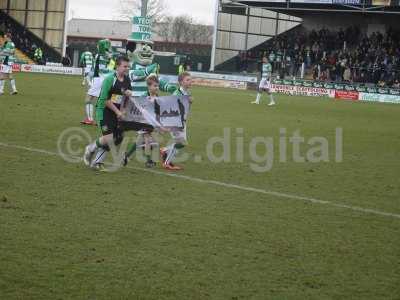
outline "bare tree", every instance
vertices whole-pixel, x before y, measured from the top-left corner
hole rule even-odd
[[[175,18],[172,24],[172,33],[174,41],[179,42],[184,42],[188,43],[190,40],[191,30],[191,26],[193,22],[193,20],[190,16],[184,15],[176,17]]]
[[[205,25],[195,21],[193,18],[187,15],[182,15],[175,17],[169,16],[165,16],[162,22],[155,22],[154,31],[163,41],[168,42],[188,43],[203,44],[210,44],[213,33],[213,26]]]
[[[121,17],[125,19],[130,19],[134,16],[139,16],[141,12],[141,8],[142,0],[119,0],[120,6],[118,10]],[[154,22],[161,22],[165,16],[166,6],[164,0],[148,0],[147,16],[151,17]]]
[[[167,16],[163,18],[162,22],[156,22],[156,26],[154,28],[155,32],[163,39],[163,41],[169,42],[169,41],[173,40],[172,27],[173,21],[174,23],[174,18],[171,16]]]
[[[213,27],[211,26],[200,24],[194,24],[192,27],[192,41],[193,43],[202,44],[207,44],[211,43],[211,39],[213,34]]]
[[[186,43],[209,44],[213,33],[213,27],[205,25],[195,21],[192,17],[186,15],[182,15],[174,18],[172,25],[170,29],[174,41],[179,42]]]

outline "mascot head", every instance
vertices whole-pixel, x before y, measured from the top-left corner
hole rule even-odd
[[[112,56],[112,49],[110,40],[106,39],[105,39],[98,41],[97,46],[98,54],[100,55],[108,57],[106,58],[111,58]]]
[[[132,19],[133,27],[132,34],[128,37],[128,41],[126,49],[129,57],[132,63],[136,63],[145,66],[152,64],[154,57],[153,47],[153,43],[151,39],[152,35],[152,22],[150,18],[144,17],[135,17]]]
[[[127,53],[129,58],[131,62],[141,64],[139,65],[147,66],[151,64],[152,64],[154,57],[154,53],[152,48],[152,44],[148,43],[139,43],[131,41],[129,41],[127,45]]]

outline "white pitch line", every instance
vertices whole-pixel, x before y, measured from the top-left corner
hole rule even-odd
[[[294,200],[324,205],[370,214],[400,219],[400,214],[393,213],[355,206],[323,200],[302,196],[266,190],[228,183],[212,180],[203,179],[190,176],[164,172],[148,169],[136,167],[131,167],[127,166],[126,168],[168,177],[177,178],[198,183],[218,186],[227,188],[256,193]],[[0,146],[8,148],[23,150],[30,152],[38,153],[51,156],[61,157],[62,156],[58,153],[45,150],[10,144],[0,142]],[[78,158],[77,156],[72,158]]]

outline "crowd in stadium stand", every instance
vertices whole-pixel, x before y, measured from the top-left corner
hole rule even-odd
[[[356,25],[343,30],[335,31],[324,29],[308,32],[301,30],[294,31],[291,35],[282,35],[271,42],[267,42],[267,46],[258,53],[251,52],[241,53],[239,69],[244,70],[248,67],[246,63],[252,59],[257,59],[261,56],[267,56],[274,67],[274,72],[282,78],[286,76],[299,77],[303,62],[305,65],[305,69],[310,72],[314,80],[340,82],[373,83],[381,86],[400,87],[400,32],[389,30],[384,34],[376,32],[366,37]]]
[[[300,78],[303,63],[306,70],[314,80],[338,82],[359,83],[370,83],[390,87],[400,88],[400,32],[390,29],[384,33],[375,32],[368,36],[361,31],[357,26],[352,26],[342,30],[335,31],[327,29],[308,31],[301,27],[288,34],[283,34],[267,42],[262,50],[243,52],[238,56],[238,70],[243,71],[249,70],[249,61],[259,61],[260,57],[267,56],[273,67],[273,72],[281,78],[290,77]],[[13,41],[17,47],[39,64],[44,64],[46,60],[44,51],[30,39],[31,33],[23,29],[17,29],[6,21],[0,20],[0,33],[11,33]]]
[[[6,33],[10,33],[13,41],[17,48],[19,49],[31,58],[34,59],[37,64],[45,64],[45,58],[41,49],[36,44],[31,41],[29,33],[25,30],[19,30],[15,27],[3,20],[2,20],[0,24],[0,31],[2,36]],[[38,55],[39,52],[42,55]]]

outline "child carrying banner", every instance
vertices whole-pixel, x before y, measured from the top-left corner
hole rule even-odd
[[[131,125],[128,124],[137,124],[136,128],[132,129],[138,131],[138,137],[137,141],[133,144],[129,146],[127,151],[124,155],[122,161],[122,165],[125,166],[127,165],[129,161],[131,156],[135,153],[138,148],[143,148],[146,158],[146,162],[145,166],[152,169],[156,164],[152,159],[153,146],[158,144],[154,140],[152,136],[155,126],[156,128],[159,120],[154,120],[153,125],[142,123],[132,122],[121,122],[122,126],[126,131]],[[148,91],[148,97],[145,99],[152,104],[156,116],[160,116],[160,108],[156,101],[159,91],[159,85],[160,83],[156,75],[152,75],[147,78],[146,82]],[[162,128],[158,128],[162,131],[165,130]],[[140,126],[141,123],[144,126]],[[143,122],[148,122],[144,120]],[[138,111],[138,113],[142,113]]]
[[[182,170],[182,167],[178,166],[173,163],[176,156],[179,150],[184,148],[187,143],[187,137],[186,120],[182,120],[183,128],[176,127],[171,129],[171,135],[174,141],[170,145],[160,150],[160,153],[164,168],[168,170]],[[172,94],[178,96],[190,96],[189,101],[191,105],[192,102],[191,94],[190,90],[192,83],[192,79],[190,73],[184,72],[178,76],[179,88]]]

